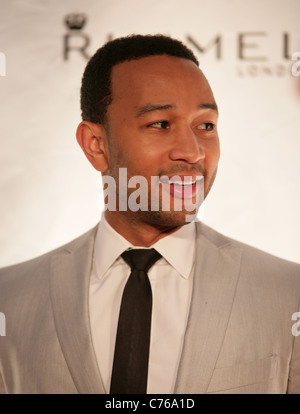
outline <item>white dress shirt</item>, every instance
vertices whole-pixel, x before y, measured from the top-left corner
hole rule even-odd
[[[151,284],[153,299],[150,348],[147,394],[173,394],[189,311],[193,280],[195,245],[195,223],[192,222],[184,226],[177,231],[161,239],[151,247],[155,248],[162,256],[147,273]],[[90,296],[89,300],[91,329],[94,348],[105,390],[109,393],[118,319],[123,290],[130,273],[130,268],[120,256],[127,248],[139,248],[130,243],[112,228],[103,217],[99,224],[95,242],[94,260],[90,286]]]

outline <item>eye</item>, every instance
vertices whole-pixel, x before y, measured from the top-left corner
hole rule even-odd
[[[197,124],[197,129],[209,131],[211,131],[215,129],[215,124],[214,124],[210,122],[206,123],[202,123],[198,125]]]
[[[149,127],[153,127],[159,129],[168,129],[170,125],[168,121],[157,121],[159,122],[152,123],[149,125],[147,126]]]

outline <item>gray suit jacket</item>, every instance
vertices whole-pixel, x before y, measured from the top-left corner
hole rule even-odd
[[[176,382],[175,393],[189,394],[214,393],[248,394],[253,393],[300,393],[300,337],[292,335],[292,313],[299,311],[300,285],[300,266],[272,256],[251,247],[227,238],[202,224],[197,223],[197,248],[193,294],[182,354]],[[0,311],[6,316],[6,336],[0,337],[0,393],[105,393],[92,343],[89,319],[88,293],[96,228],[64,246],[30,261],[0,270]]]

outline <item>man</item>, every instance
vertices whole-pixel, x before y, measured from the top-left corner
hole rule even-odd
[[[89,161],[103,175],[107,208],[98,227],[67,245],[34,260],[2,270],[0,274],[0,309],[6,316],[7,334],[0,341],[0,390],[7,393],[115,393],[140,392],[139,383],[143,381],[146,393],[300,393],[300,346],[293,320],[297,319],[300,293],[300,267],[223,236],[203,224],[192,221],[202,200],[201,193],[206,197],[215,179],[219,157],[219,141],[216,127],[218,111],[212,91],[192,52],[176,40],[163,36],[132,36],[113,40],[97,51],[88,64],[83,77],[81,93],[82,120],[77,130],[77,139]],[[150,283],[150,305],[143,309],[148,299],[140,293],[132,295],[130,305],[124,305],[125,293],[132,273],[138,275],[145,284]],[[148,254],[150,250],[157,256],[148,270],[129,265],[128,255]],[[143,321],[132,329],[132,320],[143,318],[150,308],[150,324]],[[129,309],[123,326],[123,309]],[[132,379],[136,388],[130,388]]]

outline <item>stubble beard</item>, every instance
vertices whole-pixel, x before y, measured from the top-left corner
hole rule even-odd
[[[206,173],[203,174],[205,184],[207,184],[204,194],[195,207],[194,211],[189,211],[185,209],[183,200],[181,200],[182,204],[182,208],[181,211],[177,211],[172,208],[174,200],[170,199],[170,208],[165,212],[162,208],[161,190],[159,200],[156,201],[159,203],[159,208],[157,211],[152,208],[151,199],[151,182],[148,182],[147,204],[143,210],[132,211],[128,205],[128,199],[130,196],[136,189],[127,188],[127,198],[121,202],[126,203],[127,207],[126,211],[121,211],[119,208],[119,203],[121,195],[119,189],[119,166],[118,169],[107,171],[106,175],[113,177],[116,183],[116,195],[117,203],[116,214],[122,217],[123,221],[127,222],[133,226],[137,226],[141,224],[159,229],[161,231],[166,231],[183,226],[196,219],[199,209],[204,200],[207,196],[212,186],[216,176],[217,168],[215,170],[213,174],[210,178],[208,184],[207,183],[208,178]],[[131,177],[132,176],[128,176],[127,184]]]
[[[165,231],[188,224],[191,220],[186,218],[191,217],[196,218],[199,209],[202,203],[207,196],[214,182],[217,172],[217,167],[209,179],[207,172],[201,166],[196,166],[190,170],[191,176],[197,172],[202,174],[204,178],[204,184],[208,183],[201,200],[197,204],[194,211],[186,211],[183,204],[182,211],[176,211],[173,209],[166,211],[162,210],[162,202],[160,198],[159,202],[159,207],[158,211],[152,210],[151,199],[151,182],[148,181],[148,192],[147,197],[148,203],[145,211],[139,210],[135,211],[131,211],[128,206],[128,198],[136,189],[128,189],[128,182],[133,175],[128,175],[127,180],[127,192],[128,190],[127,200],[122,200],[127,203],[127,207],[126,211],[120,211],[118,205],[120,195],[119,188],[119,168],[127,168],[127,162],[120,153],[115,151],[112,147],[111,139],[109,139],[110,159],[110,164],[118,167],[111,168],[103,174],[110,176],[115,180],[116,184],[117,214],[121,215],[129,224],[134,226],[140,223],[149,226]],[[182,163],[169,170],[160,172],[159,177],[165,175],[172,176],[187,171],[186,165]],[[143,174],[135,174],[139,175],[143,176]]]

